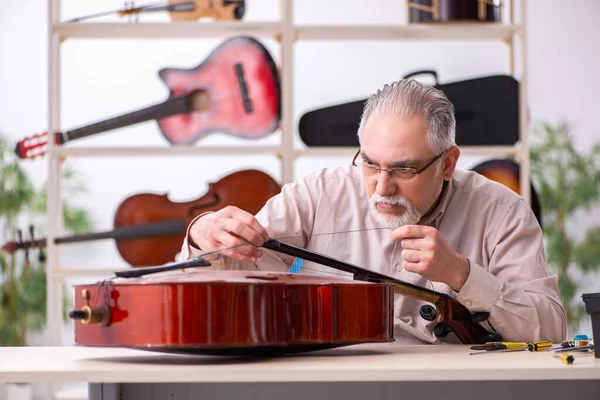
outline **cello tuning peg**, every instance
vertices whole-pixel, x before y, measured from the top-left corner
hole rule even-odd
[[[38,261],[41,263],[44,263],[46,260],[46,255],[44,251],[40,249],[38,257]]]
[[[23,234],[21,229],[17,229],[17,233],[18,243],[20,244],[24,244],[23,239]],[[29,264],[29,247],[26,245],[23,246],[25,253],[25,263],[28,264]]]

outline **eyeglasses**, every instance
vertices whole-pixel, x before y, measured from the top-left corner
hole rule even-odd
[[[402,180],[410,180],[427,169],[444,154],[447,150],[437,155],[422,167],[418,169],[409,167],[399,167],[383,168],[368,162],[359,158],[360,154],[360,148],[353,159],[352,165],[358,167],[359,165],[362,167],[362,171],[365,176],[371,177],[377,175],[382,171],[386,171],[391,178],[396,178]]]

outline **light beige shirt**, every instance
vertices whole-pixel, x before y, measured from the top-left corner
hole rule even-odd
[[[281,193],[269,200],[256,217],[272,238],[324,254],[364,268],[383,273],[413,284],[450,295],[471,311],[490,311],[490,319],[482,324],[485,328],[500,333],[505,341],[529,341],[549,340],[556,343],[566,339],[566,315],[560,301],[556,275],[550,272],[546,263],[540,227],[531,209],[521,197],[500,183],[494,182],[474,172],[456,170],[435,210],[418,223],[436,227],[451,246],[470,261],[470,275],[460,292],[455,292],[445,284],[431,281],[401,268],[401,244],[390,239],[391,230],[380,226],[369,210],[369,199],[359,171],[351,166],[347,168],[325,169],[284,186]],[[438,339],[433,332],[434,323],[423,319],[418,310],[426,302],[402,295],[395,295],[395,341],[402,343],[460,343],[453,333]],[[216,268],[287,271],[295,259],[262,248],[263,256],[254,263],[238,261],[225,256],[210,259]],[[351,275],[340,271],[304,260],[301,273],[315,273],[328,276]],[[189,245],[186,236],[178,259],[182,260],[201,254],[199,249]]]

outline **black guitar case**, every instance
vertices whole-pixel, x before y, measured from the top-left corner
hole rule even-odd
[[[439,84],[436,71],[425,70],[408,74],[403,78],[409,78],[421,74],[431,74],[435,80],[434,87],[442,90],[454,105],[457,124],[456,141],[459,146],[514,145],[519,139],[519,84],[513,77],[508,75],[496,75],[442,84]],[[366,99],[359,100],[316,109],[307,112],[299,119],[299,137],[308,146],[343,146],[359,147],[357,132]]]

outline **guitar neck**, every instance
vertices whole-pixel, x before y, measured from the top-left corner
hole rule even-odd
[[[159,120],[163,118],[183,113],[187,113],[194,110],[196,91],[187,95],[171,99],[161,103],[112,118],[71,130],[60,133],[58,133],[56,139],[59,144],[63,144],[69,141],[91,136],[95,134],[120,128],[154,119]]]

